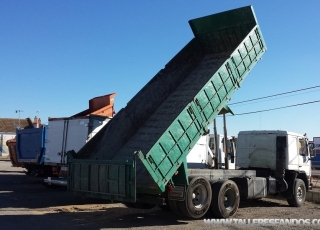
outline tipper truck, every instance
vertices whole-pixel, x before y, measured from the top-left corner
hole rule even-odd
[[[130,100],[126,106],[87,143],[77,152],[68,152],[68,190],[78,195],[106,199],[144,207],[155,205],[164,206],[179,214],[193,218],[201,218],[211,209],[216,216],[226,218],[232,216],[238,209],[240,196],[238,185],[247,188],[250,198],[261,197],[261,193],[256,190],[257,186],[267,192],[270,186],[272,193],[283,192],[285,178],[280,172],[280,166],[269,171],[277,171],[276,176],[266,175],[257,178],[257,170],[250,167],[234,170],[228,169],[188,168],[186,157],[202,135],[208,135],[208,126],[226,105],[232,95],[262,56],[267,49],[252,6],[248,6],[195,19],[188,21],[195,37]],[[289,190],[288,197],[297,192]],[[290,182],[295,181],[293,173]],[[288,185],[288,189],[293,188],[293,185]]]

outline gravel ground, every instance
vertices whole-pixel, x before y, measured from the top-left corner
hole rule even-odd
[[[168,229],[193,229],[197,228],[212,229],[244,229],[248,228],[255,229],[299,229],[303,226],[294,227],[290,226],[242,226],[238,224],[234,224],[226,227],[214,225],[206,226],[203,220],[192,220],[179,216],[167,211],[163,211],[157,207],[148,210],[144,210],[127,208],[122,204],[118,203],[108,203],[104,200],[86,199],[72,195],[62,188],[46,188],[42,183],[32,180],[23,173],[23,169],[11,167],[10,161],[0,160],[0,230],[19,229],[29,230],[40,229],[105,229],[109,228],[120,229],[124,228],[145,229],[153,229],[157,228]],[[241,202],[240,207],[233,219],[245,219],[245,221],[256,219],[298,219],[307,220],[320,219],[320,205],[308,202],[302,207],[298,208],[289,207],[286,201],[268,198],[257,201],[251,201]],[[305,226],[304,229],[320,229],[320,221],[318,226]],[[206,216],[206,220],[212,217]]]

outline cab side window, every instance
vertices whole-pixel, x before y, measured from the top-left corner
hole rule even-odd
[[[306,156],[308,155],[307,147],[307,143],[305,139],[301,138],[301,140],[299,137],[298,148],[299,155]]]

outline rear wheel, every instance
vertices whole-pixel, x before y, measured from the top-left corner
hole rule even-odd
[[[212,196],[211,209],[213,212],[215,216],[222,218],[228,218],[234,215],[238,209],[239,205],[240,199],[239,191],[237,186],[234,181],[228,180],[227,181],[223,181],[214,183],[212,186]]]
[[[195,219],[200,218],[206,214],[210,207],[212,192],[210,183],[206,178],[202,177],[196,177],[192,178],[187,189],[185,199],[186,200],[177,202],[180,212],[184,215]]]
[[[306,196],[306,187],[304,181],[300,179],[296,179],[295,182],[294,189],[294,193],[291,197],[287,198],[287,201],[290,206],[294,207],[298,207],[302,206],[305,200]]]

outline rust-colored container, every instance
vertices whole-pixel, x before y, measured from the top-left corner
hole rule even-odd
[[[16,139],[15,138],[8,140],[6,143],[7,147],[8,145],[10,159],[13,167],[24,167],[24,164],[19,162],[18,161],[16,150]]]
[[[83,111],[79,113],[72,116],[73,117],[85,116],[89,116],[91,114],[98,115],[102,116],[113,117],[116,112],[115,113],[114,106],[114,98],[116,95],[116,93],[111,93],[113,94],[103,95],[105,96],[96,97],[90,100],[89,101],[89,109]]]

